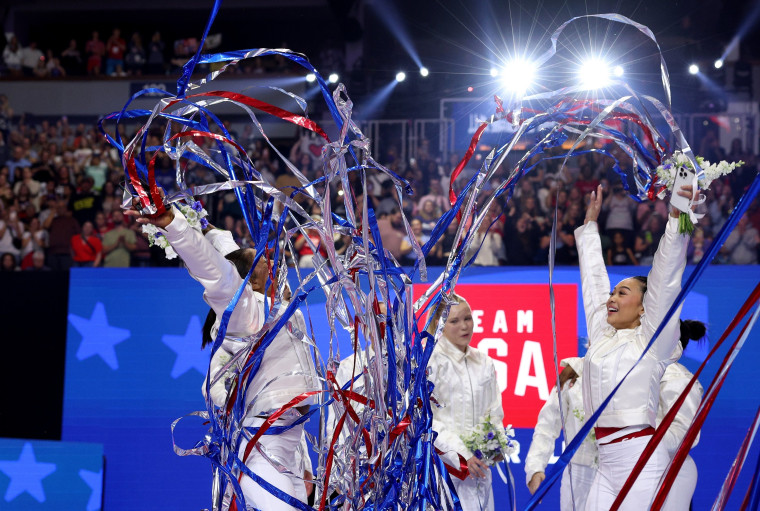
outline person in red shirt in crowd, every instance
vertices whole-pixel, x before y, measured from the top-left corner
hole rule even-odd
[[[600,182],[594,177],[592,168],[590,164],[586,163],[581,166],[580,172],[580,176],[576,182],[575,186],[583,196],[592,192],[595,191]]]
[[[126,49],[126,43],[123,38],[120,37],[120,30],[116,28],[109,39],[106,46],[107,55],[106,68],[106,75],[111,76],[125,76],[124,67],[124,56]]]
[[[87,221],[83,224],[81,233],[71,237],[71,247],[74,265],[78,267],[96,267],[100,266],[102,255],[102,245],[101,241],[94,233],[94,228],[91,222]]]
[[[300,232],[293,243],[293,247],[298,255],[298,266],[301,268],[313,268],[314,264],[313,260],[314,252],[308,242],[306,237]],[[326,257],[327,253],[322,244],[317,230],[313,229],[307,229],[308,239],[317,247],[319,252],[322,257]],[[321,221],[321,216],[317,215],[313,215],[312,218],[316,221]]]
[[[99,38],[99,33],[95,30],[92,34],[92,39],[87,42],[85,48],[85,52],[87,56],[87,75],[100,75],[101,70],[102,58],[105,53],[105,45]]]

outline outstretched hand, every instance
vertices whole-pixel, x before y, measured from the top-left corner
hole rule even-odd
[[[169,225],[174,218],[174,212],[171,205],[168,206],[163,213],[155,215],[147,215],[142,213],[138,210],[139,206],[139,203],[137,199],[133,199],[132,203],[133,205],[133,209],[125,211],[124,214],[135,219],[136,222],[140,224],[152,224],[162,229]],[[159,191],[163,200],[164,194],[163,190]]]
[[[596,222],[599,216],[602,207],[603,197],[603,193],[602,186],[603,185],[599,184],[596,190],[591,192],[590,200],[587,209],[584,224],[591,222]]]

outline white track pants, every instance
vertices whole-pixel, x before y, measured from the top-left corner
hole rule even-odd
[[[608,511],[651,437],[645,436],[606,445],[599,445],[599,467],[588,497],[586,511]],[[641,511],[649,508],[654,498],[661,476],[669,462],[669,457],[664,448],[658,448],[653,454],[639,476],[620,507],[620,511]]]
[[[597,471],[596,467],[590,467],[585,465],[571,464],[564,471],[562,476],[560,492],[560,507],[561,511],[584,511],[589,493]],[[570,486],[570,470],[572,470],[572,493]]]
[[[487,477],[483,479],[468,476],[464,481],[452,476],[457,495],[459,496],[463,511],[494,511],[494,499],[493,495],[491,470],[487,470]]]

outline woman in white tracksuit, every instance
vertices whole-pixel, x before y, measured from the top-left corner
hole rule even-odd
[[[657,250],[648,278],[628,278],[618,283],[610,294],[610,284],[604,262],[597,222],[602,202],[601,185],[591,197],[584,224],[574,232],[579,255],[583,297],[589,341],[589,350],[584,358],[583,377],[583,399],[586,419],[591,417],[625,374],[636,363],[680,291],[682,274],[685,266],[688,237],[677,233],[679,211],[673,210]],[[603,411],[596,424],[595,431],[599,455],[599,467],[587,501],[587,511],[608,510],[653,433],[659,404],[660,382],[667,366],[680,358],[679,307],[650,349]],[[637,511],[648,508],[654,497],[659,480],[669,461],[667,450],[659,447],[654,453],[639,476],[620,509]],[[684,187],[677,193],[685,197],[692,197],[691,187]]]
[[[174,208],[157,217],[140,217],[136,220],[141,223],[152,223],[158,227],[184,262],[191,276],[204,286],[204,298],[217,316],[208,333],[213,338],[216,334],[225,308],[243,281],[241,275],[245,275],[252,263],[256,252],[250,249],[229,251],[235,248],[230,235],[224,231],[213,232],[204,237],[199,231],[190,227],[183,215]],[[296,315],[280,331],[265,352],[260,368],[248,388],[245,398],[246,410],[243,427],[257,427],[263,424],[267,416],[300,394],[320,388],[307,345],[301,341],[303,325]],[[236,381],[234,370],[218,377],[218,372],[236,353],[249,345],[248,339],[260,330],[265,321],[264,296],[259,292],[264,290],[267,274],[267,261],[262,257],[253,273],[250,284],[246,286],[229,320],[226,337],[211,362],[209,376],[217,381],[211,388],[211,398],[216,406],[224,406]],[[301,500],[306,500],[302,466],[304,453],[299,453],[302,444],[303,426],[299,425],[278,435],[263,435],[245,463],[255,473],[284,492]],[[241,484],[247,505],[266,510],[290,510],[294,509],[246,477],[242,477]],[[273,425],[286,426],[299,417],[304,409],[292,409]],[[242,458],[247,443],[242,441],[238,455]],[[242,356],[236,371],[246,361]],[[308,400],[298,405],[309,405]]]
[[[529,490],[534,493],[544,478],[545,469],[554,451],[555,442],[561,431],[559,403],[555,387],[539,414],[530,448],[525,460],[525,468]],[[560,511],[583,511],[595,475],[598,462],[598,452],[592,430],[571,460],[572,491],[570,487],[570,471],[566,469],[563,473],[560,492]],[[581,389],[582,383],[582,358],[569,358],[559,364],[565,368],[559,380],[564,381],[562,396],[566,438],[573,438],[583,424],[584,415]],[[696,382],[667,431],[661,443],[672,458],[692,421],[701,400],[702,386]],[[693,375],[681,364],[675,363],[668,366],[660,383],[660,400],[656,423],[657,427],[686,387]],[[693,459],[689,456],[682,467],[664,504],[663,511],[687,511],[697,483],[697,470]],[[682,321],[681,345],[685,346],[689,339],[700,339],[704,334],[704,326],[700,322]],[[701,324],[701,332],[693,336],[683,324]]]
[[[556,385],[539,413],[528,454],[525,459],[526,482],[530,492],[534,493],[544,478],[545,469],[555,449],[555,442],[562,430],[559,402]],[[596,474],[597,459],[598,455],[593,434],[589,434],[571,459],[569,467],[563,472],[560,490],[560,511],[583,511],[590,488]],[[562,374],[572,371],[571,375],[562,386],[562,413],[565,418],[565,438],[573,439],[584,423],[584,411],[581,384],[577,379],[582,372],[583,359],[576,357],[562,360],[559,365],[565,368]]]
[[[465,447],[460,435],[468,433],[473,427],[477,426],[486,415],[490,415],[492,425],[502,425],[504,418],[501,393],[497,383],[494,365],[489,356],[469,346],[473,332],[473,321],[471,309],[464,299],[458,296],[459,302],[451,307],[441,336],[438,340],[429,363],[428,378],[435,386],[433,394],[440,406],[433,405],[433,430],[438,434],[434,445],[444,453],[443,458],[452,466],[459,466],[458,453],[467,460],[469,475],[464,481],[452,476],[456,491],[464,511],[494,511],[491,471],[488,466]],[[437,327],[439,316],[431,321],[432,328]]]
[[[696,381],[676,415],[659,445],[666,450],[670,460],[674,456],[695,416],[702,399],[703,389],[700,383]],[[688,511],[697,482],[697,467],[691,456],[687,456],[675,480],[667,498],[662,508],[663,511]],[[679,363],[675,363],[668,366],[660,383],[660,401],[658,409],[657,422],[658,427],[675,402],[680,396],[694,375],[689,370]],[[704,337],[706,330],[705,325],[699,321],[683,320],[680,326],[681,335],[680,344],[684,349],[690,340],[697,340]],[[698,434],[691,448],[696,446],[699,440]]]

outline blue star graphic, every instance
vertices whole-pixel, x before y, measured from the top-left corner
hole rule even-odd
[[[162,342],[175,352],[177,356],[171,374],[172,378],[177,379],[191,369],[196,369],[201,375],[205,375],[209,364],[209,354],[200,350],[202,338],[200,318],[196,315],[191,316],[191,317],[184,335],[162,335]]]
[[[101,509],[103,478],[103,472],[102,468],[99,472],[94,472],[82,469],[79,473],[80,478],[89,486],[92,491],[90,498],[87,505],[86,511],[97,511]]]
[[[31,442],[26,442],[23,447],[18,461],[0,461],[0,470],[8,476],[11,480],[4,497],[6,502],[10,502],[23,493],[26,492],[39,502],[43,502],[46,500],[42,484],[42,480],[56,470],[56,464],[52,463],[44,463],[36,461]]]
[[[74,327],[81,334],[82,339],[76,355],[78,360],[84,360],[94,355],[98,355],[113,370],[118,370],[118,361],[114,346],[130,337],[130,331],[126,329],[110,326],[107,319],[104,304],[98,301],[89,320],[72,314],[67,317]]]

